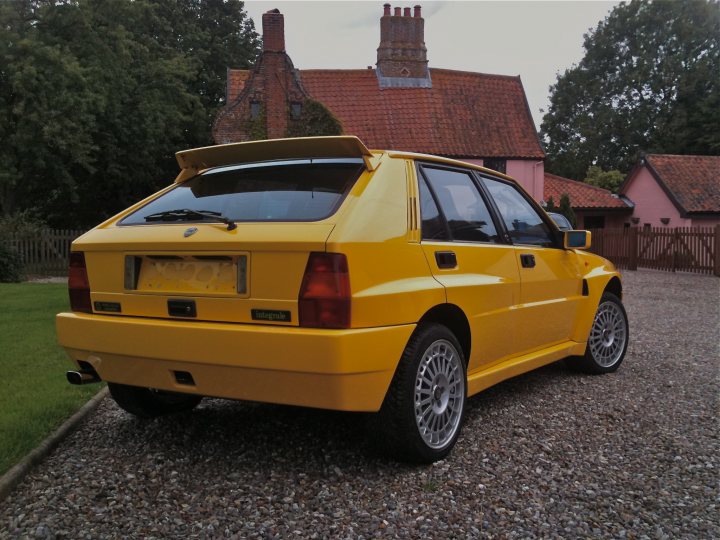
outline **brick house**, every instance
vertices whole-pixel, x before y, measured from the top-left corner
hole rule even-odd
[[[477,73],[428,67],[421,7],[394,8],[392,14],[390,4],[385,4],[380,23],[380,41],[375,69],[296,70],[285,48],[283,15],[276,9],[263,14],[263,49],[253,70],[228,70],[227,99],[213,126],[213,136],[217,144],[261,138],[280,138],[293,135],[304,111],[314,103],[320,103],[341,123],[343,133],[356,135],[372,148],[402,150],[441,155],[482,165],[508,174],[516,179],[539,201],[543,198],[544,156],[533,121],[520,77]]]
[[[632,223],[644,227],[713,227],[720,224],[720,156],[649,154],[640,159],[620,188],[620,193],[634,203]]]
[[[563,194],[567,194],[576,217],[576,228],[583,229],[616,228],[629,225],[633,209],[631,204],[622,197],[613,194],[608,190],[581,182],[569,179],[549,173],[544,174],[544,201],[546,202],[552,197],[554,203],[557,207]]]

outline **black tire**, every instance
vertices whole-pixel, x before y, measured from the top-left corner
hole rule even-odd
[[[437,324],[421,324],[416,329],[409,341],[401,358],[380,411],[370,421],[379,450],[399,460],[414,463],[431,463],[445,458],[450,452],[458,439],[464,419],[467,390],[466,363],[462,349],[453,333],[447,327]],[[448,440],[439,439],[436,446],[431,445],[423,436],[419,423],[424,421],[428,424],[433,416],[437,417],[433,410],[429,412],[428,420],[416,420],[415,403],[416,392],[424,392],[431,401],[425,409],[436,407],[448,411],[448,431],[441,434]],[[447,363],[457,370],[446,381],[422,385],[423,375],[433,378],[428,368],[419,369],[422,361],[426,367],[431,360],[424,360],[431,350],[444,352],[439,354],[457,355],[457,363],[451,356]],[[432,437],[425,430],[426,437]],[[421,414],[422,419],[426,418],[426,414]],[[443,407],[442,399],[446,400]]]
[[[619,368],[625,357],[629,341],[629,324],[627,315],[621,300],[615,295],[609,292],[604,292],[599,303],[588,340],[585,356],[568,358],[568,365],[578,371],[591,374],[602,374],[614,372]],[[608,310],[620,325],[623,333],[621,338],[617,330],[604,330],[599,317],[604,310]],[[611,332],[613,339],[621,339],[624,341],[613,342],[602,333],[606,331]],[[610,342],[610,346],[604,346],[604,342]],[[614,343],[615,349],[611,349]],[[609,357],[603,357],[607,353]]]
[[[115,383],[108,383],[110,394],[117,404],[125,411],[141,418],[151,418],[168,414],[190,411],[201,402],[202,396],[180,393],[160,391],[142,387],[138,387]]]

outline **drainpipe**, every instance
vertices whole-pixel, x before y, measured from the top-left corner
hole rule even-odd
[[[542,165],[545,161],[537,161],[533,166],[533,192],[535,192],[537,187],[536,167],[538,167],[538,165]],[[544,181],[543,184],[543,190],[541,190],[540,195],[540,201],[544,203]]]

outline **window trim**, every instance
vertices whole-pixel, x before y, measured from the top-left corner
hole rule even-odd
[[[448,239],[423,239],[422,234],[422,213],[420,212],[420,225],[421,241],[481,245],[513,245],[509,238],[500,215],[494,203],[486,192],[484,187],[477,177],[474,169],[423,161],[416,161],[416,174],[418,183],[424,181],[438,209],[440,217],[444,224]],[[483,241],[461,240],[454,238],[449,224],[436,193],[425,172],[425,168],[441,170],[466,174],[474,186],[487,209],[497,233],[498,241]]]
[[[536,201],[530,196],[514,182],[499,178],[486,173],[475,172],[480,184],[485,191],[492,202],[493,209],[501,219],[502,229],[507,240],[511,245],[518,246],[551,249],[564,249],[562,239],[562,235],[558,233],[559,230]],[[535,244],[524,244],[514,241],[507,227],[500,211],[484,181],[486,179],[505,184],[516,190],[530,205],[549,229],[552,245],[546,246]]]

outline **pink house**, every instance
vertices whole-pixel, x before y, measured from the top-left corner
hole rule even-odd
[[[634,168],[620,189],[620,193],[635,205],[631,219],[633,225],[644,227],[711,227],[720,224],[720,156],[705,156],[650,154],[643,157]]]
[[[213,136],[216,143],[238,142],[257,138],[279,138],[292,136],[305,114],[320,103],[340,122],[343,133],[359,136],[370,148],[401,150],[440,155],[483,165],[514,177],[538,202],[543,199],[544,157],[520,77],[453,70],[429,67],[424,35],[424,20],[419,6],[400,8],[385,4],[379,20],[380,39],[375,66],[364,66],[360,69],[296,69],[285,49],[284,16],[276,9],[263,14],[263,49],[252,70],[229,69],[226,104],[217,116],[213,128]]]

